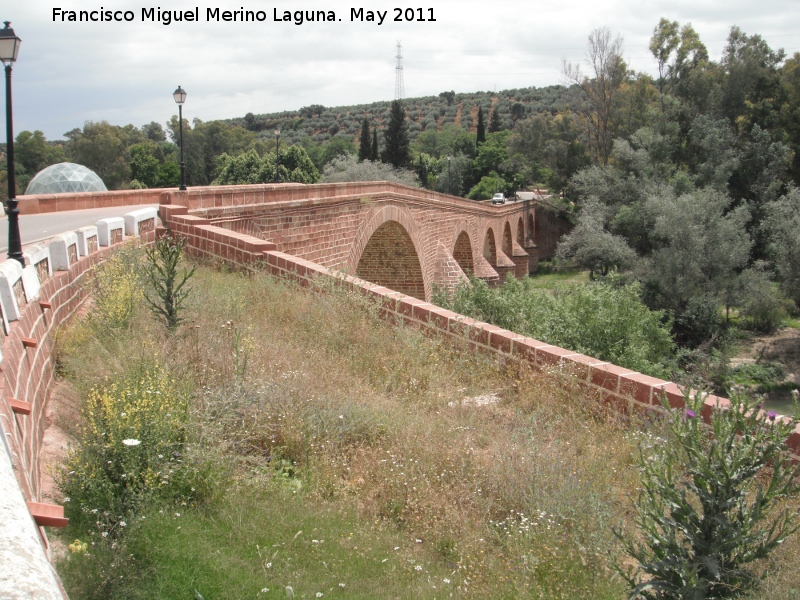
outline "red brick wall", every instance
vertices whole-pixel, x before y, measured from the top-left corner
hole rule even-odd
[[[532,204],[523,202],[496,207],[420,189],[382,182],[308,185],[269,185],[199,188],[165,194],[161,202],[175,206],[185,206],[191,215],[208,219],[208,224],[271,241],[281,251],[321,265],[354,274],[370,236],[387,220],[398,221],[409,235],[417,252],[428,299],[433,284],[445,284],[435,278],[440,275],[439,244],[444,244],[447,252],[453,255],[457,238],[462,232],[466,233],[473,266],[479,258],[487,228],[498,233],[507,228],[511,231],[521,223],[533,223]],[[524,250],[521,246],[513,259],[501,260],[501,272],[526,273]],[[498,280],[496,271],[490,269],[476,274],[490,280]]]
[[[45,407],[54,379],[55,365],[52,355],[55,330],[76,312],[88,295],[86,280],[93,266],[116,250],[114,246],[103,248],[87,257],[81,258],[66,271],[57,271],[42,284],[39,300],[28,303],[21,307],[21,319],[10,323],[10,329],[2,344],[3,359],[0,380],[0,420],[12,458],[12,463],[26,500],[40,500],[40,477],[39,450],[46,426]],[[31,403],[32,411],[30,415],[14,413],[6,401],[10,398]],[[23,344],[23,337],[36,340],[36,347],[28,347]],[[39,302],[49,302],[53,307],[45,309]],[[151,240],[154,234],[149,232],[142,240]]]
[[[23,195],[18,197],[20,214],[25,215],[84,209],[103,208],[145,204],[158,204],[161,194],[168,190],[160,189],[146,189],[144,190],[127,190],[107,192],[92,192],[68,194],[57,194]]]

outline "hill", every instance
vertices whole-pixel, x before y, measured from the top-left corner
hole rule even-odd
[[[490,92],[457,93],[450,91],[438,95],[404,99],[403,103],[409,120],[409,132],[412,143],[419,133],[431,129],[440,129],[448,125],[460,126],[469,131],[475,132],[478,109],[482,106],[487,124],[492,111],[497,109],[503,129],[510,129],[517,121],[535,114],[546,113],[553,114],[571,109],[578,96],[578,89],[558,85],[541,88],[533,87]],[[357,143],[362,119],[367,116],[371,128],[383,129],[388,121],[391,101],[387,101],[351,106],[327,107],[320,105],[310,105],[295,111],[258,114],[249,113],[241,118],[226,120],[228,124],[241,126],[256,133],[263,138],[272,138],[275,127],[280,127],[282,139],[290,144],[299,142],[306,137],[319,144],[326,142],[336,135]]]

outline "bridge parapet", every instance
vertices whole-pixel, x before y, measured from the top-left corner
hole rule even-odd
[[[7,291],[0,298],[2,338],[0,385],[0,430],[3,440],[0,450],[0,599],[39,598],[46,599],[67,597],[48,560],[48,540],[43,526],[64,525],[62,507],[45,503],[49,500],[43,487],[40,452],[47,424],[47,401],[55,380],[53,350],[56,329],[76,312],[88,296],[90,288],[86,283],[94,266],[117,248],[114,241],[101,249],[96,242],[97,227],[82,228],[84,243],[80,244],[75,231],[58,234],[48,245],[39,244],[26,248],[23,254],[27,265],[23,269],[15,259],[0,262],[0,288]],[[133,235],[147,241],[154,240],[154,230]]]
[[[509,275],[523,277],[529,272],[528,256],[521,244],[512,241],[529,239],[534,221],[532,202],[512,203],[499,207],[389,182],[360,182],[328,184],[277,184],[200,188],[162,194],[162,215],[181,213],[229,230],[270,241],[282,252],[404,291],[427,301],[436,287],[448,289],[465,276],[472,274],[494,285]]]

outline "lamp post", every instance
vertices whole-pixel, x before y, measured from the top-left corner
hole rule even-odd
[[[186,186],[185,173],[184,150],[183,138],[182,117],[182,106],[186,99],[186,91],[179,86],[173,93],[173,97],[179,108],[179,135],[180,157],[180,183],[179,190],[184,191],[188,188]]]
[[[16,61],[21,41],[10,27],[10,22],[4,21],[5,28],[0,31],[0,60],[5,68],[6,96],[7,162],[8,198],[6,204],[9,228],[8,237],[8,258],[17,260],[24,266],[24,259],[21,248],[21,240],[19,228],[19,211],[16,196],[13,126],[11,84],[12,64]]]
[[[448,163],[448,194],[452,196],[451,185],[451,164],[452,156],[448,155],[447,159]]]
[[[276,158],[275,181],[276,183],[280,183],[279,163],[280,159],[279,154],[279,148],[280,128],[276,127],[274,131],[276,138]]]

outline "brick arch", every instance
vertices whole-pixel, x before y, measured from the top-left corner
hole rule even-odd
[[[510,223],[506,221],[503,229],[502,246],[502,250],[505,255],[509,257],[513,256],[513,241]]]
[[[483,257],[493,266],[497,265],[497,246],[493,229],[489,226],[484,237],[483,250]]]
[[[528,238],[535,241],[535,227],[534,216],[533,212],[528,213],[527,221],[528,225],[527,228],[528,234]]]
[[[517,223],[517,228],[516,241],[521,247],[525,247],[525,234],[524,221],[521,215]]]
[[[453,234],[450,246],[452,249],[452,255],[466,275],[470,275],[474,273],[474,252],[473,241],[474,235],[471,235],[466,223],[462,221],[457,226]]]
[[[424,300],[431,298],[431,286],[417,226],[410,214],[403,208],[389,205],[371,212],[359,228],[349,255],[346,270],[365,280],[382,285],[399,292]]]
[[[466,231],[462,231],[459,235],[454,246],[453,257],[459,265],[464,273],[468,275],[474,274],[474,263],[472,253],[472,246],[468,235]]]

